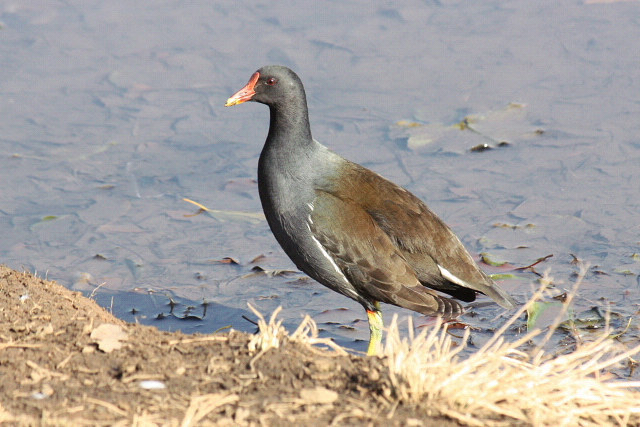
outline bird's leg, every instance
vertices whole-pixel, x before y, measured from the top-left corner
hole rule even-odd
[[[383,325],[383,319],[379,304],[380,303],[376,302],[374,303],[376,310],[367,310],[367,314],[369,323],[370,331],[370,340],[367,352],[367,355],[372,356],[377,355],[379,348],[381,345]]]

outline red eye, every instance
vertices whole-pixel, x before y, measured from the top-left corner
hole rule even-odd
[[[273,78],[269,78],[266,82],[268,85],[272,86],[276,84],[277,83],[277,79],[272,77]]]

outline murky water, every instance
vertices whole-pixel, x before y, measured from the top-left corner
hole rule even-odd
[[[268,271],[294,269],[258,215],[239,215],[232,212],[261,213],[255,180],[258,156],[268,128],[268,109],[255,103],[225,110],[223,103],[262,65],[279,62],[296,70],[306,84],[314,137],[341,154],[374,169],[420,196],[455,230],[473,254],[485,252],[514,266],[525,266],[546,255],[555,255],[535,268],[540,272],[549,269],[559,291],[571,287],[576,270],[571,253],[591,265],[576,301],[576,310],[609,305],[624,317],[637,316],[640,292],[640,201],[640,69],[637,58],[640,23],[636,2],[389,2],[366,9],[361,2],[133,2],[113,1],[4,1],[0,6],[0,186],[0,261],[16,269],[26,269],[84,291],[129,320],[137,318],[171,329],[211,331],[225,325],[249,331],[247,301],[266,313],[283,304],[287,327],[294,328],[305,313],[312,315],[327,333],[354,348],[363,349],[368,335],[362,308],[296,273],[271,276],[250,270],[257,265]],[[502,285],[523,302],[532,292],[536,275],[525,271]],[[448,128],[475,113],[477,130],[489,138]],[[496,306],[478,308],[479,317],[468,320],[479,325],[501,313]],[[511,145],[473,153],[470,148],[485,141],[493,146],[506,135]],[[183,197],[227,213],[192,216],[198,210]],[[158,313],[170,313],[167,294],[176,302],[174,322],[153,320]],[[511,103],[523,104],[518,114],[502,116]],[[415,129],[395,125],[400,119],[424,125]],[[625,336],[638,339],[637,318]],[[213,262],[231,256],[242,265]],[[492,274],[509,269],[486,267]],[[407,312],[387,307],[386,314]]]

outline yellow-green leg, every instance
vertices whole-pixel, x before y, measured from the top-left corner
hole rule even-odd
[[[381,344],[383,328],[383,319],[378,301],[374,303],[376,310],[371,311],[367,309],[367,314],[369,323],[370,333],[370,340],[368,348],[367,355],[372,356],[377,355]]]

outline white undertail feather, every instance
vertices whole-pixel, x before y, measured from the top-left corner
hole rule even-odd
[[[456,276],[449,271],[445,268],[438,264],[438,267],[442,276],[451,282],[467,288],[472,288],[468,283],[461,279]]]

